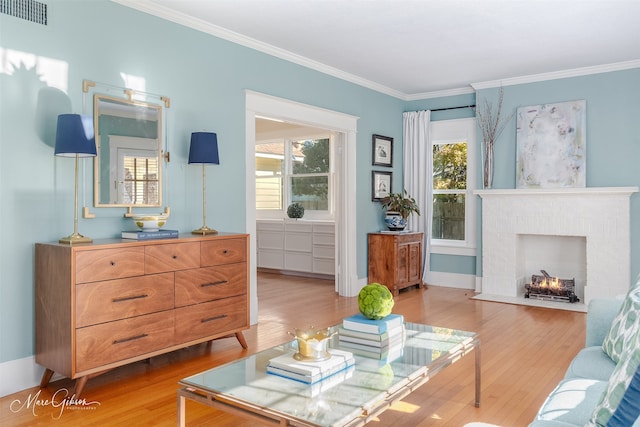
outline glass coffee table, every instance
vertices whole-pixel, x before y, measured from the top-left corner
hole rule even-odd
[[[185,400],[189,399],[230,413],[251,418],[266,424],[301,426],[362,426],[389,407],[393,403],[405,397],[440,371],[475,349],[475,407],[480,406],[480,340],[476,333],[406,322],[405,327],[405,338],[402,348],[389,355],[389,360],[360,356],[354,349],[355,365],[320,382],[311,385],[266,373],[266,366],[271,358],[287,353],[296,353],[298,343],[294,340],[186,378],[178,383],[182,386],[178,391],[178,426],[185,426]],[[341,347],[337,334],[331,338],[328,348],[352,349]]]

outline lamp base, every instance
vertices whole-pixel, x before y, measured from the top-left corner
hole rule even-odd
[[[59,239],[59,243],[71,244],[82,243],[91,243],[93,240],[89,237],[84,236],[76,232],[66,237]]]
[[[192,231],[192,234],[197,235],[203,235],[218,234],[218,231],[210,228],[205,225],[204,225],[200,228]]]

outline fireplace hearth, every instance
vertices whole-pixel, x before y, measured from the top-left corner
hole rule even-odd
[[[525,298],[537,299],[551,301],[562,301],[572,303],[578,302],[579,300],[575,293],[575,278],[569,279],[562,279],[550,276],[545,270],[541,270],[542,275],[532,275],[531,282],[525,285]]]

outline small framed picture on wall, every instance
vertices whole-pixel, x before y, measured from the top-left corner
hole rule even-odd
[[[379,201],[384,198],[388,196],[392,191],[392,172],[376,171],[372,171],[372,201]]]
[[[372,158],[373,158],[372,163],[375,166],[381,166],[392,167],[393,157],[393,138],[383,136],[374,134],[372,137],[372,149],[373,147]]]

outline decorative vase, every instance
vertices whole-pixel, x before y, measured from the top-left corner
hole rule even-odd
[[[399,212],[387,211],[384,220],[389,230],[394,231],[400,231],[404,230],[407,224],[407,220],[401,216]]]

